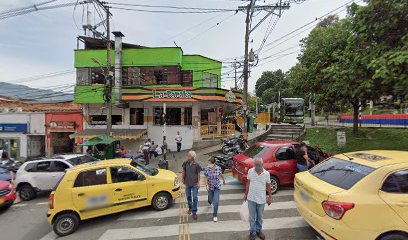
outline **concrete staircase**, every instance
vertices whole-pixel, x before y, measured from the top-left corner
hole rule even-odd
[[[300,139],[304,134],[305,130],[304,125],[300,125],[280,124],[275,124],[271,126],[271,128],[270,133],[266,136],[265,141],[287,140],[299,141]]]

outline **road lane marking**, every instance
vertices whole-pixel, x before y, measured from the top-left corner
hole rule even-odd
[[[178,234],[179,224],[171,225],[157,227],[127,228],[123,229],[111,229],[106,231],[98,240],[111,240],[113,239],[118,240],[150,238],[152,239],[161,237],[172,236],[177,236]],[[215,223],[211,221],[205,222],[189,223],[190,228],[189,231],[192,234],[206,233],[235,232],[247,232],[249,227],[248,223],[238,220],[232,221],[222,221]],[[304,221],[302,217],[283,217],[285,218],[264,219],[263,230],[272,230],[289,229],[305,227],[309,225]]]
[[[12,207],[21,207],[28,206],[28,204],[15,204],[17,205],[12,205]]]
[[[159,218],[157,219],[168,217],[175,217],[179,216],[179,209],[173,208],[165,211],[159,212],[155,211],[147,212],[130,212],[117,220],[124,221],[131,221],[147,219],[152,219]],[[273,203],[269,206],[265,206],[265,211],[268,211],[284,209],[291,209],[296,208],[295,201],[287,201],[285,202],[277,202]],[[241,205],[228,205],[224,206],[220,205],[219,208],[218,213],[234,213],[240,211]],[[212,213],[212,209],[207,206],[198,208],[198,214],[208,214]]]
[[[39,240],[54,240],[58,238],[58,236],[52,231],[46,235]]]
[[[36,205],[47,205],[49,203],[47,202],[41,202],[39,203],[34,204]]]

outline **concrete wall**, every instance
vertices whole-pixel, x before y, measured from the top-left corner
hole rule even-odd
[[[191,149],[193,145],[193,139],[194,131],[192,127],[190,126],[166,126],[166,136],[168,148],[172,151],[176,151],[177,149],[175,138],[177,131],[180,131],[180,133],[183,139],[182,144],[182,150],[189,149]],[[148,138],[153,139],[151,140],[160,145],[161,147],[163,140],[163,127],[161,126],[149,126],[148,131]]]

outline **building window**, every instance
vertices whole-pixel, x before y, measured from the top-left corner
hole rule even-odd
[[[141,72],[139,67],[123,67],[122,70],[122,82],[123,86],[136,86],[141,84]]]
[[[181,75],[180,68],[177,66],[167,66],[165,67],[158,66],[154,67],[140,67],[140,71],[141,85],[156,85],[177,84],[181,84]]]
[[[88,68],[77,68],[77,85],[85,86],[90,84],[89,78],[90,74],[90,69]]]
[[[193,84],[193,72],[191,71],[182,71],[182,85],[185,86],[192,86]]]
[[[216,112],[214,108],[210,108],[208,109],[201,109],[201,124],[204,125],[213,125],[217,124],[216,119]]]
[[[184,125],[192,125],[192,108],[190,107],[186,108],[184,108]]]
[[[181,108],[166,108],[166,124],[169,125],[181,125]],[[161,116],[163,113],[163,108],[154,108],[154,124],[159,125],[161,124]]]
[[[102,68],[91,68],[90,70],[91,80],[91,84],[105,84],[105,78],[104,73]]]
[[[122,125],[122,115],[112,115],[112,125]]]
[[[90,120],[89,124],[92,125],[106,125],[107,119],[106,120],[106,115],[91,115],[89,116]]]
[[[216,74],[206,73],[208,72],[203,72],[203,87],[216,88],[218,87],[218,76]]]
[[[144,109],[142,108],[130,108],[130,125],[144,125]]]

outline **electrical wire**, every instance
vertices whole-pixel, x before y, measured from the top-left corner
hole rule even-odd
[[[159,10],[155,10],[137,9],[133,8],[115,7],[110,7],[113,9],[123,10],[130,11],[142,12],[151,13],[157,13],[176,14],[204,14],[208,13],[225,12],[229,12],[233,11],[236,12],[236,10],[216,10],[190,11],[173,11]]]
[[[212,11],[236,11],[235,9],[217,8],[206,8],[188,7],[169,6],[167,5],[155,5],[137,4],[122,3],[114,2],[109,2],[110,5],[129,6],[141,7],[150,8],[167,8],[171,9],[188,10],[193,10]]]

